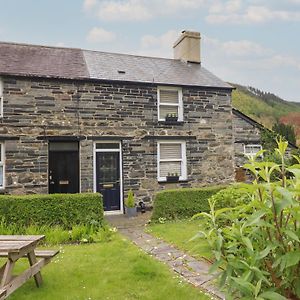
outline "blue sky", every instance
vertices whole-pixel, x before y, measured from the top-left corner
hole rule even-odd
[[[158,0],[22,0],[0,0],[0,40],[69,47],[77,47],[105,51],[167,57],[172,58],[172,45],[183,29],[200,31],[202,35],[201,44],[202,51],[201,55],[203,65],[225,81],[254,86],[274,93],[290,101],[300,101],[300,0]]]

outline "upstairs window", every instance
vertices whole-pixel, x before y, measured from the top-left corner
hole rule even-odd
[[[5,175],[4,177],[5,167],[5,163],[4,165],[5,159],[5,154],[4,143],[0,143],[0,189],[3,189],[4,187],[4,181]]]
[[[178,177],[178,180],[186,180],[187,175],[186,168],[186,143],[179,141],[167,141],[163,142],[158,142],[158,181],[168,181],[168,177]]]
[[[244,154],[250,157],[254,157],[261,149],[262,151],[262,146],[259,144],[245,144],[244,147]]]
[[[159,87],[158,90],[158,96],[157,94],[158,102],[158,120],[161,121],[167,121],[168,118],[177,121],[183,121],[183,110],[182,93],[182,89],[180,88],[166,87]]]
[[[3,86],[3,82],[1,78],[0,79],[0,117],[4,116],[3,115],[3,90],[4,90]]]

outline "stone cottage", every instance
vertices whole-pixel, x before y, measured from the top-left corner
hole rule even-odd
[[[232,107],[233,117],[233,127],[235,162],[236,171],[235,178],[236,181],[247,181],[247,176],[243,166],[248,161],[248,157],[252,157],[256,155],[262,148],[262,132],[268,129],[262,125],[240,111]],[[289,143],[287,152],[290,156],[290,151],[297,148],[297,146]]]
[[[234,179],[234,154],[231,99],[232,87],[209,72],[201,65],[199,33],[184,31],[174,45],[174,59],[148,57],[64,48],[7,43],[0,43],[0,97],[1,101],[0,122],[0,186],[2,193],[56,193],[101,192],[104,197],[105,211],[112,213],[123,213],[123,197],[132,188],[138,200],[150,203],[155,191],[173,187],[195,187],[207,184],[229,183]]]

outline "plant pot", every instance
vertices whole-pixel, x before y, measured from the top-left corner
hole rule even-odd
[[[172,183],[180,181],[179,180],[179,176],[167,176],[166,178],[167,182],[172,182]]]
[[[125,205],[125,210],[126,216],[130,218],[130,217],[134,217],[137,216],[137,208],[135,207],[126,207]]]
[[[165,119],[165,123],[168,124],[176,124],[178,121],[178,117],[177,116],[175,117],[166,116]]]

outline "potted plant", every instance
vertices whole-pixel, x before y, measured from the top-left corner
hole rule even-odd
[[[178,173],[168,173],[168,175],[166,177],[167,182],[177,182],[179,181],[179,177]]]
[[[171,124],[176,123],[178,122],[178,118],[177,114],[173,113],[168,113],[165,118],[165,122]]]
[[[136,207],[134,194],[132,190],[131,189],[128,193],[128,195],[125,201],[125,212],[128,217],[133,217],[137,215],[137,209]]]

